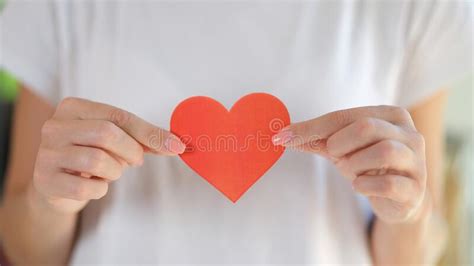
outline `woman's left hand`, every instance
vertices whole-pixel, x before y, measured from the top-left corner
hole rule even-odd
[[[426,178],[425,147],[424,138],[416,129],[408,111],[399,107],[389,106],[372,106],[344,110],[333,112],[314,119],[293,124],[285,128],[273,137],[274,144],[320,154],[333,161],[342,174],[351,180],[354,190],[369,197],[376,216],[386,222],[393,223],[405,222],[413,220],[419,212],[425,195],[426,187]]]

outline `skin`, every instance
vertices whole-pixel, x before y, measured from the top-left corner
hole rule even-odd
[[[101,199],[107,192],[108,184],[118,179],[125,168],[140,166],[146,153],[163,156],[172,156],[183,152],[185,147],[174,135],[145,121],[130,113],[111,106],[75,98],[66,98],[55,109],[24,87],[17,103],[14,122],[11,159],[7,176],[7,190],[0,212],[3,218],[0,223],[4,247],[7,254],[15,264],[44,263],[63,265],[67,263],[74,241],[79,213],[90,200]],[[426,248],[431,238],[430,229],[438,232],[443,220],[435,214],[434,202],[442,202],[440,175],[435,168],[425,167],[438,165],[441,158],[442,129],[439,118],[432,114],[441,114],[444,96],[442,95],[417,107],[411,114],[401,108],[384,106],[359,108],[335,112],[307,121],[293,124],[275,137],[273,143],[323,155],[332,161],[353,184],[355,191],[367,195],[377,216],[371,236],[371,242],[374,263],[378,265],[408,263],[430,263],[440,253]],[[424,123],[417,132],[415,125],[418,119]],[[432,155],[425,158],[425,146]]]
[[[442,251],[447,239],[446,225],[442,216],[443,188],[442,171],[443,135],[442,114],[447,94],[443,91],[425,102],[413,108],[410,112],[400,107],[388,106],[372,106],[336,111],[311,120],[292,124],[273,137],[273,142],[277,145],[281,145],[301,151],[316,153],[325,157],[333,162],[344,176],[351,182],[355,191],[368,197],[376,216],[371,238],[373,262],[377,265],[423,264],[435,264]]]
[[[46,263],[56,265],[63,265],[67,263],[74,240],[79,213],[90,200],[102,198],[107,192],[109,183],[118,179],[125,168],[142,165],[144,153],[149,153],[162,156],[172,156],[183,152],[185,147],[178,138],[167,131],[151,124],[128,112],[108,105],[75,98],[66,98],[54,109],[29,90],[22,88],[16,107],[13,130],[13,140],[11,159],[7,176],[7,190],[2,208],[2,219],[1,228],[5,251],[14,264]]]

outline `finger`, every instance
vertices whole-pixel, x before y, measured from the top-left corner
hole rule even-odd
[[[51,134],[47,134],[51,145],[56,147],[73,145],[88,146],[103,149],[114,155],[120,161],[124,160],[128,165],[141,165],[143,161],[143,148],[137,141],[112,122],[103,120],[50,120],[43,126],[43,130],[51,132]]]
[[[105,151],[97,148],[80,146],[71,146],[62,151],[61,152],[61,158],[58,163],[58,167],[71,171],[82,173],[110,180],[117,180],[122,175],[123,167],[118,161]]]
[[[327,148],[330,155],[336,157],[342,157],[347,154],[352,153],[369,145],[387,139],[391,139],[405,143],[407,138],[405,131],[393,124],[381,119],[373,118],[362,118],[352,123],[330,136],[327,140]]]
[[[366,196],[380,197],[390,199],[400,203],[414,202],[416,198],[415,195],[419,195],[420,189],[419,185],[416,180],[411,178],[397,175],[384,175],[380,176],[358,176],[352,183],[354,190]]]
[[[59,172],[44,181],[50,184],[44,184],[40,186],[37,186],[37,189],[44,194],[49,196],[63,198],[81,201],[84,201],[92,199],[99,199],[103,197],[107,193],[108,189],[108,185],[105,181],[98,179],[90,179],[76,176],[66,173],[62,172]]]
[[[343,110],[338,111],[326,114],[317,118],[310,120],[293,124],[283,129],[277,134],[272,139],[275,145],[292,146],[298,146],[310,141],[317,139],[326,139],[334,133],[359,119],[367,117],[372,117],[388,121],[392,123],[414,127],[414,125],[409,112],[402,108],[391,106],[371,106],[367,107],[361,107]]]
[[[167,155],[173,155],[183,153],[186,147],[184,143],[179,138],[168,131],[155,126],[133,114],[122,109],[105,104],[99,103],[77,98],[67,98],[61,102],[55,115],[59,119],[103,120],[110,121],[122,129],[127,133],[152,152]]]
[[[366,148],[354,153],[347,158],[343,158],[337,163],[338,165],[344,173],[351,173],[356,176],[361,175],[367,172],[374,170],[379,173],[384,172],[396,172],[411,177],[417,177],[419,173],[417,171],[417,163],[418,161],[413,151],[405,145],[397,141],[391,140],[383,140]]]

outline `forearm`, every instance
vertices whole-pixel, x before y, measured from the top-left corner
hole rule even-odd
[[[35,191],[32,186],[35,164],[39,147],[41,142],[41,129],[43,125],[54,113],[54,108],[39,97],[26,88],[22,87],[15,108],[12,128],[8,170],[6,177],[6,183],[2,205],[1,221],[2,243],[7,255],[14,265],[51,264],[59,265],[67,262],[73,242],[77,221],[77,212],[65,214],[51,208]]]
[[[3,209],[2,227],[3,235],[3,243],[7,255],[14,265],[45,263],[55,265],[63,265],[67,263],[73,243],[78,219],[78,215],[69,213],[61,213],[54,210],[39,196],[30,185],[29,188],[22,193],[11,195],[5,199]]]
[[[371,236],[371,246],[374,265],[434,265],[437,261],[443,250],[447,235],[447,228],[443,218],[438,211],[432,209],[432,204],[431,200],[428,196],[418,216],[413,222],[398,224],[389,224],[384,222],[379,219],[375,221]]]

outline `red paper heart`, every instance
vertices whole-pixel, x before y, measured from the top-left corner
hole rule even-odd
[[[187,146],[187,151],[180,156],[185,163],[231,200],[235,202],[280,158],[284,151],[284,146],[274,146],[271,141],[271,137],[284,127],[290,124],[289,114],[284,104],[277,98],[271,95],[263,93],[253,93],[243,97],[235,103],[229,111],[221,104],[212,98],[201,96],[192,97],[185,100],[176,107],[171,118],[171,131],[182,139]]]

